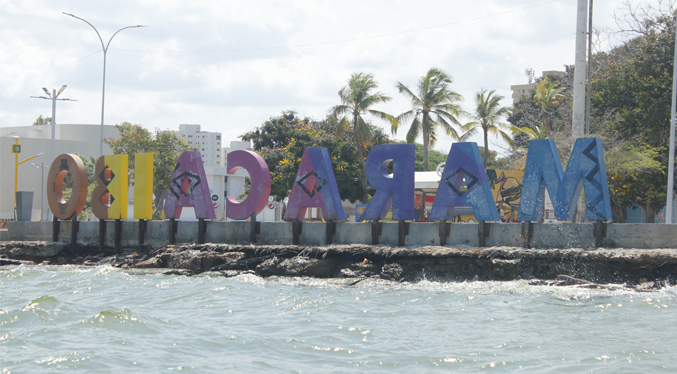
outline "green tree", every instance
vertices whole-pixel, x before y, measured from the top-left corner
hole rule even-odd
[[[427,169],[424,168],[424,146],[419,143],[414,143],[415,147],[415,171],[435,171],[439,163],[446,162],[447,158],[447,154],[431,149],[428,154],[429,160],[429,168]],[[397,144],[407,144],[407,141],[401,141]]]
[[[666,204],[666,195],[669,135],[675,31],[675,10],[672,6],[656,9],[649,6],[633,7],[626,2],[623,17],[616,19],[622,30],[618,34],[626,41],[609,51],[597,53],[593,58],[592,101],[593,130],[605,137],[610,148],[605,155],[612,193],[612,205],[625,208],[637,204],[645,210],[647,222],[653,222],[655,213]],[[625,162],[641,160],[640,167],[623,167]],[[634,156],[628,161],[622,152],[614,152],[617,148]],[[651,167],[646,167],[650,160],[658,162]]]
[[[340,128],[345,129],[350,126],[352,132],[353,142],[357,149],[360,164],[363,172],[361,180],[363,189],[362,198],[363,203],[368,202],[368,187],[366,175],[366,155],[371,139],[371,127],[364,117],[368,114],[390,123],[393,133],[397,131],[398,123],[396,118],[389,114],[370,108],[377,104],[387,102],[392,99],[380,92],[373,92],[379,88],[373,76],[374,75],[360,72],[352,74],[347,85],[342,87],[338,92],[341,103],[331,108],[330,116],[336,118]]]
[[[331,118],[321,121],[315,121],[309,118],[301,118],[293,111],[283,111],[280,116],[272,117],[257,128],[240,136],[244,141],[252,141],[253,149],[262,156],[268,165],[271,173],[271,194],[280,199],[286,196],[288,190],[292,188],[305,147],[323,147],[328,149],[339,191],[340,196],[353,202],[363,199],[363,192],[361,180],[363,174],[357,148],[350,139],[343,136],[342,126]],[[376,145],[390,143],[390,139],[380,128],[370,125],[371,141],[367,151]]]
[[[475,108],[470,117],[474,120],[462,126],[464,133],[459,140],[466,141],[471,137],[477,134],[480,129],[483,133],[484,145],[484,152],[483,161],[484,165],[488,164],[489,157],[488,134],[499,136],[512,146],[513,142],[510,134],[511,126],[501,121],[504,117],[510,113],[510,108],[501,106],[500,102],[504,96],[496,95],[494,90],[487,92],[484,88],[476,93],[475,102]]]
[[[407,143],[414,143],[419,134],[422,133],[424,150],[424,169],[428,170],[428,150],[435,145],[437,138],[437,128],[441,126],[445,133],[455,139],[460,138],[453,125],[460,125],[457,117],[461,112],[458,102],[462,100],[462,96],[449,88],[452,81],[451,77],[441,70],[436,68],[431,68],[424,76],[420,78],[415,92],[400,82],[396,86],[400,92],[410,99],[413,108],[397,116],[398,122],[407,122],[411,121],[409,130],[406,136]]]
[[[133,185],[134,153],[154,153],[153,189],[155,198],[154,218],[160,218],[176,162],[181,153],[191,149],[185,140],[180,139],[174,131],[156,129],[154,134],[139,125],[124,122],[116,126],[121,134],[118,138],[105,139],[106,144],[110,146],[115,154],[129,154],[129,162],[130,181]]]
[[[533,101],[539,106],[541,111],[540,113],[541,123],[545,129],[549,139],[554,139],[555,126],[554,121],[554,115],[553,111],[559,107],[564,97],[563,92],[565,87],[561,87],[556,83],[550,81],[547,77],[537,84],[533,98]]]
[[[41,114],[32,125],[33,126],[45,125],[49,125],[51,122],[51,117],[43,117]]]

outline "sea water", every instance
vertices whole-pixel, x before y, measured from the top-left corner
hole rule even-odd
[[[0,268],[0,373],[172,373],[177,371],[193,373],[338,373],[355,372],[414,373],[514,373],[671,373],[677,371],[677,287],[646,293],[529,285],[526,281],[442,283],[426,281],[407,283],[377,280],[295,278],[261,278],[252,274],[228,278],[215,273],[191,277],[115,269],[111,267],[6,266]]]

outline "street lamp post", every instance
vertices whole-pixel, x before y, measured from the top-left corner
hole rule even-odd
[[[56,89],[53,89],[51,95],[48,89],[42,87],[43,91],[47,94],[47,97],[43,96],[30,96],[33,98],[47,99],[52,101],[51,133],[50,154],[50,161],[54,159],[55,141],[55,133],[56,123],[55,119],[56,107],[56,101],[78,101],[66,98],[64,99],[59,99],[58,96],[64,91],[67,86],[63,85],[57,92]]]
[[[104,45],[103,39],[98,31],[91,23],[84,19],[69,13],[63,12],[63,14],[67,15],[80,20],[86,23],[93,28],[97,35],[101,43],[104,58],[103,59],[103,75],[102,94],[101,117],[101,123],[100,146],[100,156],[103,156],[104,128],[104,117],[105,95],[105,82],[106,64],[106,60],[108,48],[112,40],[116,34],[125,29],[131,28],[148,27],[144,25],[127,26],[118,30],[112,35],[108,41],[108,43]]]

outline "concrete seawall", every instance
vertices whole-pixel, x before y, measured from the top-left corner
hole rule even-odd
[[[480,242],[480,224],[447,224],[445,229],[435,222],[411,222],[404,225],[391,222],[382,222],[377,225],[369,223],[343,223],[303,222],[295,244],[293,223],[289,222],[259,222],[255,241],[257,245],[284,245],[319,246],[333,244],[375,244],[391,246],[453,246],[492,247],[501,246],[520,247],[525,245],[524,224],[486,223],[484,230],[484,243]],[[677,225],[655,224],[607,224],[602,227],[600,247],[648,249],[655,248],[677,248]],[[596,230],[592,223],[575,224],[571,223],[541,224],[533,224],[533,231],[527,246],[533,248],[596,248]],[[250,244],[253,225],[249,222],[206,221],[202,243]],[[8,231],[0,231],[0,241],[47,241],[52,239],[52,222],[10,222]],[[171,221],[148,221],[143,245],[157,247],[170,244]],[[99,247],[99,222],[78,222],[76,245]],[[200,242],[198,232],[198,221],[176,221],[175,244]],[[119,248],[138,248],[140,224],[136,221],[122,221]],[[115,248],[115,221],[107,221],[104,247]],[[61,221],[58,242],[71,242],[72,221]],[[446,237],[440,234],[446,232]]]

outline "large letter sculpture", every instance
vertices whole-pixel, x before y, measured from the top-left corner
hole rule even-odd
[[[247,198],[243,201],[239,202],[232,197],[226,197],[226,216],[232,219],[241,220],[261,212],[267,204],[271,188],[271,179],[269,169],[264,159],[259,155],[252,151],[238,150],[228,153],[227,158],[227,164],[228,174],[234,174],[238,169],[243,168],[249,173],[251,185]]]
[[[54,216],[60,219],[70,219],[73,215],[81,213],[85,206],[87,195],[87,176],[84,164],[78,156],[73,154],[62,154],[54,159],[48,173],[47,186],[47,190],[48,204]],[[73,189],[70,199],[66,201],[63,196],[63,185],[64,179],[70,172]]]
[[[91,199],[92,211],[97,218],[102,219],[127,219],[128,181],[128,155],[124,154],[117,155],[106,155],[99,158],[96,164],[94,172],[97,184],[92,193]]]
[[[392,219],[397,220],[414,220],[414,202],[415,194],[414,187],[415,165],[415,146],[411,144],[390,144],[388,145],[379,145],[373,148],[368,155],[366,162],[366,173],[368,181],[377,191],[364,211],[360,218],[361,221],[383,219],[392,205]],[[393,175],[389,175],[387,168],[392,161]]]
[[[154,168],[153,163],[154,157],[153,153],[135,153],[134,172],[134,219],[152,219],[153,175]]]
[[[285,219],[304,219],[308,207],[318,207],[322,209],[323,218],[327,220],[345,220],[345,216],[327,148],[317,147],[305,148],[291,193],[285,214]]]
[[[167,218],[180,218],[181,212],[183,207],[194,207],[196,218],[203,219],[215,219],[215,214],[211,199],[209,192],[209,188],[200,154],[198,151],[184,151],[180,156],[178,160],[174,171],[172,175],[166,201],[164,207],[164,213]]]
[[[454,206],[471,206],[477,221],[500,221],[486,172],[476,143],[463,142],[452,144],[439,185],[434,203],[428,220],[453,220]]]
[[[612,216],[601,139],[597,138],[580,138],[576,141],[565,172],[563,171],[557,150],[553,140],[534,140],[530,142],[528,152],[519,210],[518,219],[524,221],[539,221],[542,214],[545,187],[547,187],[558,221],[571,220],[582,189],[584,187],[588,220],[597,220],[612,221]]]

